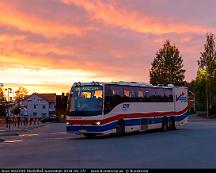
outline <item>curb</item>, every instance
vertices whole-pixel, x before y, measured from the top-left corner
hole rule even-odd
[[[28,132],[26,131],[30,130],[42,127],[49,125],[49,123],[45,124],[44,124],[37,126],[31,127],[31,126],[27,128],[13,129],[15,130],[11,129],[2,129],[0,130],[5,130],[6,133],[15,132]],[[0,134],[1,136],[1,131]]]
[[[0,133],[0,137],[3,136],[18,136],[20,134],[16,133]]]

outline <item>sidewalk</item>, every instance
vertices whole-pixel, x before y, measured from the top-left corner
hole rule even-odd
[[[197,113],[189,115],[188,121],[189,120],[190,121],[194,121],[192,122],[197,121],[216,121],[216,119],[214,118],[207,118],[203,116],[198,116],[201,114],[205,114],[205,112],[197,112]]]
[[[10,128],[8,128],[5,126],[0,126],[0,137],[3,136],[14,136],[18,135],[19,132],[27,132],[29,130],[45,126],[49,124],[50,123],[41,123],[37,124],[33,125],[35,124],[28,125],[30,124],[23,126],[25,125],[20,125],[19,129],[18,127],[13,125],[12,123],[10,126]]]

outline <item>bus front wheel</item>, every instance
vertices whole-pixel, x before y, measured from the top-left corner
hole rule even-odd
[[[95,137],[97,135],[93,134],[84,134],[85,137],[90,139]]]
[[[121,120],[117,122],[116,129],[116,136],[123,136],[125,133],[125,126],[123,120]]]

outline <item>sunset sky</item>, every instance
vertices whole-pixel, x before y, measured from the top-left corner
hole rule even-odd
[[[163,45],[164,41],[168,39],[179,48],[184,61],[184,67],[186,70],[186,80],[190,81],[195,78],[197,70],[197,61],[203,48],[206,32],[216,33],[216,0],[210,0],[100,0],[0,0],[0,83],[4,83],[6,87],[12,87],[25,86],[31,92],[55,92],[59,93],[68,91],[73,82],[78,81],[130,81],[149,82],[149,70],[155,54],[158,49]]]

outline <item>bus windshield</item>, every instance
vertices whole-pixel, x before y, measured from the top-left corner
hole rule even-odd
[[[93,116],[100,115],[102,114],[103,102],[103,93],[102,95],[103,87],[101,86],[78,86],[73,88],[72,87],[71,104],[70,102],[71,109],[69,115],[74,116]]]

